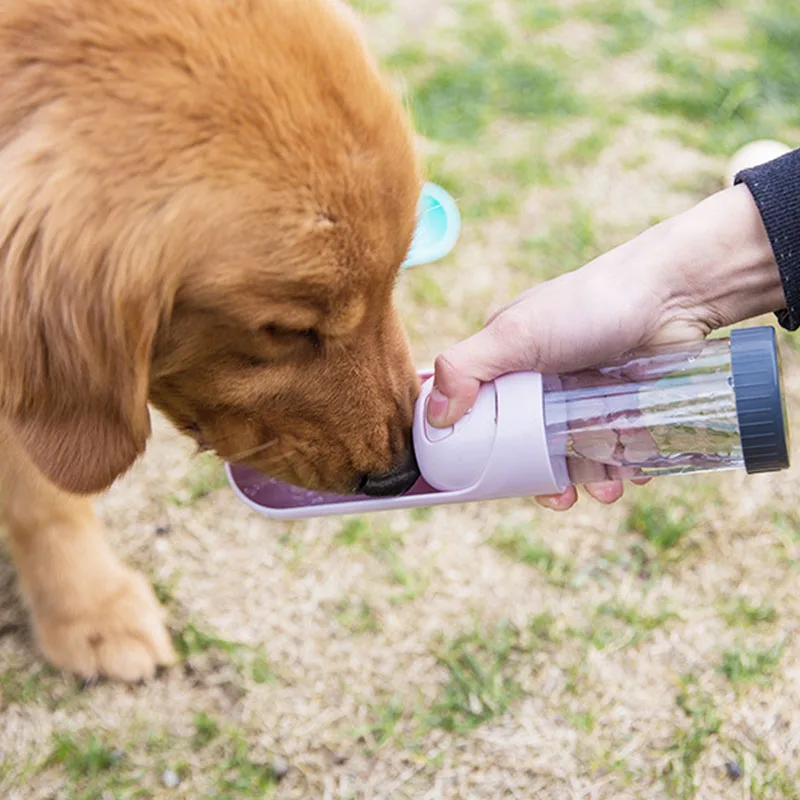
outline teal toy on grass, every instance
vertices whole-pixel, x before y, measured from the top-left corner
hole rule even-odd
[[[433,183],[424,183],[417,211],[418,223],[408,254],[402,266],[408,268],[435,262],[443,258],[452,251],[460,235],[461,223],[459,211],[454,200],[444,189]]]

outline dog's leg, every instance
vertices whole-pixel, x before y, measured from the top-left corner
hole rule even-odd
[[[133,682],[152,676],[157,666],[174,662],[174,654],[160,607],[149,584],[142,575],[124,566],[111,551],[88,499],[65,494],[44,478],[33,466],[0,419],[0,517],[5,524],[23,595],[30,609],[36,639],[45,657],[55,666],[87,678],[101,676]]]

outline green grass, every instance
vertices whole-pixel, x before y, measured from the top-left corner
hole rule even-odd
[[[193,622],[188,622],[172,639],[179,656],[184,659],[193,655],[207,652],[211,650],[218,650],[230,655],[244,646],[239,643],[229,640],[203,630]]]
[[[574,568],[571,561],[558,556],[549,546],[533,538],[525,531],[515,527],[509,527],[503,526],[493,533],[488,542],[492,547],[510,559],[537,568],[545,574],[550,581],[560,586],[567,582],[573,573]]]
[[[769,766],[762,774],[751,776],[748,784],[751,800],[800,800],[800,773],[790,774],[788,770]],[[765,760],[769,760],[768,756]]]
[[[624,523],[624,530],[640,535],[658,552],[662,553],[674,549],[698,524],[697,514],[688,507],[687,502],[681,499],[662,504],[649,497],[637,497],[631,507]]]
[[[675,734],[672,743],[667,750],[669,759],[664,771],[665,786],[672,797],[688,800],[695,797],[696,788],[695,781],[698,763],[708,747],[710,740],[719,733],[722,723],[717,707],[712,696],[700,689],[692,678],[684,678],[681,683],[681,689],[676,698],[676,703],[686,716],[689,725],[678,730]]]
[[[390,0],[348,0],[351,6],[360,13],[364,15],[385,13],[390,10],[392,5]]]
[[[335,535],[333,540],[336,545],[355,549],[383,558],[393,555],[397,546],[400,542],[400,536],[382,521],[377,522],[365,517],[353,517],[344,522],[339,530]]]
[[[42,766],[50,770],[61,770],[64,776],[57,796],[72,800],[99,800],[106,797],[123,798],[156,798],[168,796],[188,796],[185,789],[165,789],[160,778],[166,769],[175,772],[182,783],[192,778],[197,769],[198,759],[203,759],[202,776],[214,790],[201,796],[232,800],[242,798],[264,798],[273,796],[280,778],[275,771],[273,759],[267,755],[257,755],[239,730],[221,725],[206,713],[202,712],[195,715],[193,722],[194,733],[188,740],[163,731],[147,734],[133,732],[119,744],[113,743],[108,735],[82,731],[54,733],[51,751]],[[194,752],[195,758],[185,758],[187,747]]]
[[[737,596],[726,603],[722,610],[722,616],[730,627],[752,627],[762,625],[768,625],[776,622],[778,615],[774,606],[767,604],[757,604],[753,603],[743,596]]]
[[[397,697],[392,699],[371,709],[369,722],[354,731],[353,735],[364,744],[367,754],[371,756],[392,740],[400,722],[404,715],[404,707],[402,701]]]
[[[62,769],[65,776],[62,792],[70,800],[94,800],[108,794],[114,797],[137,798],[150,798],[154,796],[151,790],[141,785],[146,779],[144,770],[126,752],[98,734],[79,734],[56,732],[53,738],[52,748],[44,763],[45,767]]]
[[[510,661],[511,655],[519,643],[519,632],[511,626],[501,625],[489,630],[478,629],[442,644],[435,654],[441,666],[445,668],[448,677],[437,698],[426,711],[424,725],[430,728],[439,728],[452,733],[464,734],[478,726],[506,712],[515,698],[519,696],[520,690],[514,679]]]
[[[594,164],[602,153],[611,143],[614,129],[608,125],[598,125],[585,135],[576,140],[564,153],[560,159],[565,163],[575,166],[586,167]]]
[[[553,121],[577,114],[585,104],[572,86],[564,68],[568,61],[555,52],[539,48],[535,55],[512,36],[508,28],[500,22],[484,2],[462,2],[460,24],[447,35],[460,46],[446,55],[442,52],[430,53],[427,59],[410,59],[406,53],[399,61],[408,69],[411,83],[411,107],[417,127],[424,135],[438,141],[475,143],[493,123],[499,119]],[[398,62],[396,57],[391,64],[396,67]]]
[[[411,568],[399,557],[394,557],[388,564],[388,580],[393,585],[399,587],[398,591],[392,594],[389,599],[392,603],[397,604],[414,601],[426,592],[430,584],[429,578],[421,571]]]
[[[777,668],[783,654],[783,645],[779,643],[767,649],[729,649],[725,651],[719,669],[722,674],[732,683],[768,683]]]
[[[32,668],[8,668],[0,677],[0,711],[12,705],[41,705],[51,710],[56,710],[75,700],[78,695],[78,685],[76,681],[60,673],[48,666],[36,666]]]
[[[410,518],[413,522],[424,522],[429,521],[433,517],[435,509],[432,507],[419,507],[410,510],[408,513]]]
[[[575,93],[569,89],[563,77],[554,70],[516,58],[510,61],[490,60],[480,65],[471,61],[439,62],[427,77],[416,86],[412,96],[412,109],[418,129],[428,137],[445,142],[477,140],[495,120],[505,117],[553,120],[577,113],[580,103]]]
[[[800,540],[800,520],[795,512],[782,510],[772,512],[772,522],[778,530],[789,535],[794,540]]]
[[[239,798],[268,798],[274,796],[278,783],[275,773],[271,765],[254,759],[247,743],[243,738],[235,735],[220,761],[216,786],[217,792],[214,796],[216,800],[239,800]]]
[[[630,0],[612,0],[602,3],[589,3],[579,9],[579,13],[585,18],[603,27],[601,46],[607,56],[616,56],[648,47],[662,27],[654,15],[653,10],[643,5],[638,5]]]
[[[579,205],[574,205],[567,221],[556,223],[543,233],[523,238],[520,243],[517,253],[511,259],[510,266],[521,273],[542,279],[548,279],[579,268],[602,252],[598,244],[598,237],[591,210]]]
[[[514,0],[518,10],[517,17],[520,24],[524,30],[537,32],[546,31],[561,23],[565,17],[565,13],[557,4],[527,0]]]
[[[213,741],[219,737],[221,731],[217,721],[204,712],[200,712],[195,716],[194,723],[195,732],[192,738],[192,748],[195,750],[201,749],[207,746]]]
[[[554,615],[549,611],[544,611],[535,615],[528,623],[528,630],[536,644],[556,644],[561,641],[561,637],[557,629],[557,621]]]
[[[175,598],[175,592],[180,581],[180,572],[176,570],[164,580],[159,580],[151,577],[150,581],[157,598],[162,605],[169,605]]]
[[[93,734],[87,738],[80,740],[66,734],[56,734],[52,750],[48,759],[49,764],[61,764],[72,780],[92,780],[101,774],[118,766],[122,760],[123,754],[120,750],[105,743],[97,736]]]
[[[671,621],[679,619],[679,615],[674,610],[663,608],[652,614],[643,611],[640,605],[612,602],[599,605],[596,611],[596,617],[601,623],[603,619],[619,622],[629,640],[630,645],[636,645],[651,632],[664,626]],[[602,630],[602,624],[594,626],[597,630]]]
[[[680,617],[673,609],[663,608],[653,613],[647,613],[638,605],[614,601],[599,604],[591,614],[586,613],[586,625],[568,627],[566,632],[571,638],[585,643],[591,648],[601,651],[613,646],[615,650],[639,645],[652,632]]]
[[[377,633],[380,629],[380,621],[375,611],[365,599],[358,600],[346,599],[337,604],[335,612],[335,617],[338,623],[352,635],[359,635],[369,633]]]
[[[715,57],[671,45],[663,49],[656,61],[656,67],[664,79],[665,85],[640,97],[640,106],[649,111],[691,123],[691,127],[681,126],[680,133],[690,145],[714,154],[729,155],[745,143],[760,138],[781,138],[800,123],[800,111],[795,76],[800,68],[800,18],[784,4],[775,1],[764,4],[751,17],[749,40],[742,43],[742,50],[752,56],[749,63],[738,66],[721,66]]]
[[[445,294],[438,281],[434,273],[422,269],[413,271],[408,277],[409,284],[411,288],[411,294],[415,301],[422,307],[437,308],[445,308],[447,305],[447,300]]]
[[[179,506],[192,506],[200,500],[227,486],[228,482],[225,473],[223,462],[213,453],[200,453],[191,462],[190,469],[183,482],[183,487],[171,496],[172,503]]]
[[[226,656],[242,675],[247,675],[256,683],[273,683],[277,678],[267,656],[261,647],[255,647],[227,639],[199,628],[194,621],[189,621],[173,635],[173,642],[177,653],[182,660],[205,653],[214,652]]]
[[[597,723],[594,713],[590,710],[579,711],[569,714],[570,721],[577,730],[584,734],[593,734]]]

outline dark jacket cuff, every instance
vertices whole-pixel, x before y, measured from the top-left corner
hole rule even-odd
[[[796,150],[763,165],[742,171],[735,177],[735,183],[745,183],[753,196],[764,223],[780,273],[787,307],[777,315],[780,325],[788,330],[797,330],[800,326],[800,150]]]

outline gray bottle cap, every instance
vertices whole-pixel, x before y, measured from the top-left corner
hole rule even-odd
[[[786,426],[786,416],[782,396],[780,370],[775,333],[772,327],[765,326],[733,330],[731,336],[731,354],[733,385],[745,467],[750,474],[783,470],[789,467],[788,440]]]

